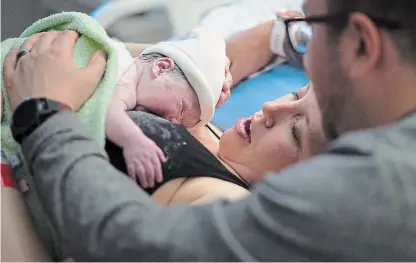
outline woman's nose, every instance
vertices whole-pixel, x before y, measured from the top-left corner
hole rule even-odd
[[[269,128],[273,127],[276,123],[283,119],[287,118],[287,116],[295,114],[296,108],[294,101],[283,98],[280,99],[272,102],[268,102],[264,104],[262,109],[267,127]]]

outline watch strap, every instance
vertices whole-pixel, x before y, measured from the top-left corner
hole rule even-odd
[[[275,54],[281,57],[286,57],[286,54],[284,48],[284,43],[286,35],[286,28],[284,22],[279,19],[275,19],[274,22],[270,38],[270,50]]]
[[[36,98],[34,99],[30,98],[24,100],[15,111],[14,114],[13,119],[23,117],[19,115],[25,114],[26,113],[18,108],[20,107],[24,107],[24,104],[31,103],[35,105],[31,108],[35,111],[34,118],[24,126],[19,127],[15,125],[15,121],[13,121],[11,126],[12,134],[15,140],[21,145],[22,141],[48,119],[55,114],[62,111],[71,111],[70,107],[62,103],[44,98]]]

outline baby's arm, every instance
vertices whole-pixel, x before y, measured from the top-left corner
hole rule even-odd
[[[114,96],[107,111],[106,118],[106,137],[111,141],[123,149],[123,153],[125,160],[129,176],[136,180],[139,179],[140,183],[144,188],[149,187],[153,187],[155,179],[159,182],[163,180],[162,176],[161,163],[166,161],[163,153],[155,143],[144,135],[142,131],[133,121],[128,115],[126,111],[134,109],[136,105],[136,97],[138,79],[135,62],[133,63],[123,75],[117,84]]]
[[[141,129],[130,119],[126,112],[126,111],[134,109],[136,105],[136,89],[138,80],[136,72],[136,66],[133,62],[131,65],[118,82],[116,86],[115,92],[106,114],[106,135],[109,140],[121,147],[123,147],[128,139],[133,137],[139,133],[142,133]]]

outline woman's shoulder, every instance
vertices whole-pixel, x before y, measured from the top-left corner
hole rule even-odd
[[[164,185],[154,193],[153,198],[159,202],[166,205],[179,204],[200,204],[210,202],[219,199],[225,199],[233,201],[243,198],[249,194],[248,190],[240,186],[233,183],[216,178],[208,177],[196,177],[194,178],[184,178],[173,180]]]

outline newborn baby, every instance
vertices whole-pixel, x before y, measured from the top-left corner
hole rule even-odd
[[[122,148],[129,176],[136,180],[145,188],[154,186],[155,180],[160,183],[163,179],[161,165],[166,159],[162,151],[153,141],[146,137],[139,127],[129,118],[126,111],[131,110],[147,111],[173,122],[181,124],[188,128],[194,128],[204,126],[212,119],[217,102],[223,97],[223,85],[226,85],[227,59],[225,51],[225,41],[221,36],[214,32],[205,28],[200,28],[191,32],[186,40],[171,42],[163,42],[150,47],[144,51],[140,57],[132,58],[123,46],[118,46],[120,72],[125,72],[120,75],[113,99],[107,111],[106,122],[106,138]],[[120,42],[115,45],[122,45]]]

